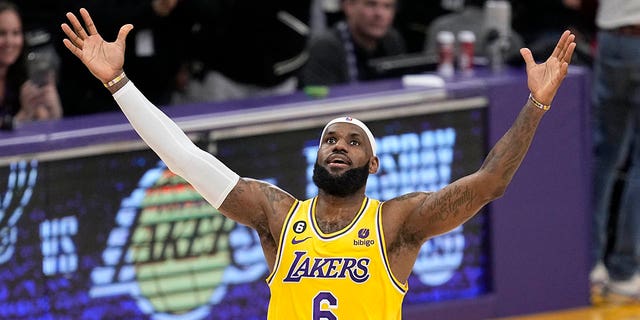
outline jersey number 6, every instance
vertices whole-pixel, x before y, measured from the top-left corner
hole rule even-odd
[[[336,309],[338,305],[337,303],[337,299],[332,293],[328,292],[322,291],[315,296],[313,300],[313,313],[312,320],[337,320],[338,318],[335,314],[323,307],[324,304],[330,309]]]

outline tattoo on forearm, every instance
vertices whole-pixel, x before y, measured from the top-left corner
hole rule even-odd
[[[531,109],[525,107],[521,112],[513,125],[491,150],[484,163],[483,168],[490,172],[498,174],[502,178],[505,183],[509,182],[520,165],[533,139],[534,134],[541,117],[533,113]]]
[[[477,197],[476,193],[470,187],[464,186],[454,186],[454,187],[437,196],[433,199],[428,211],[432,214],[429,222],[434,223],[441,221],[445,221],[450,218],[461,218],[465,219],[475,214],[474,205],[474,201]]]

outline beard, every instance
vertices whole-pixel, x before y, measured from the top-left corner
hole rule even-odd
[[[348,170],[342,174],[337,176],[332,175],[327,169],[321,166],[317,162],[314,164],[313,175],[313,181],[317,187],[330,195],[340,197],[345,197],[353,194],[362,187],[366,185],[367,180],[369,173],[369,161],[364,166]]]

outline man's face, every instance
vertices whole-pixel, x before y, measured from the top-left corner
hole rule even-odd
[[[378,165],[378,159],[373,154],[370,143],[364,131],[358,126],[347,123],[335,123],[327,128],[321,142],[314,171],[313,180],[319,188],[330,194],[338,196],[346,196],[365,186],[368,175],[377,171]]]
[[[395,0],[345,0],[344,9],[349,25],[353,32],[362,37],[373,39],[381,39],[388,31],[393,21],[395,13]]]

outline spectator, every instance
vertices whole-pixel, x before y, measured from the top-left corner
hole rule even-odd
[[[377,74],[368,64],[370,59],[397,55],[405,53],[404,41],[400,35],[392,26],[396,8],[396,0],[343,0],[343,11],[345,15],[345,21],[339,22],[332,28],[312,39],[309,46],[309,60],[302,70],[300,77],[303,86],[312,85],[328,85],[375,79]]]
[[[47,65],[40,69],[41,63],[34,61],[27,61],[25,42],[21,19],[17,7],[12,3],[5,1],[0,1],[0,109],[3,115],[3,129],[12,129],[13,119],[19,122],[38,120],[56,119],[62,117],[62,110],[56,86],[55,71]]]
[[[599,30],[597,34],[597,51],[594,62],[593,105],[595,161],[594,174],[594,192],[595,207],[593,236],[594,262],[595,267],[591,275],[591,281],[595,289],[606,283],[604,290],[606,300],[640,301],[639,253],[640,249],[640,68],[640,2],[635,0],[606,0],[599,3],[596,21]],[[619,172],[625,171],[625,166],[628,166],[622,188],[620,202],[614,206],[616,200],[612,200]],[[607,226],[611,221],[615,221],[613,243],[607,244]]]
[[[186,91],[175,102],[219,101],[266,95],[291,93],[297,89],[297,72],[307,59],[306,47],[309,33],[309,25],[312,8],[310,0],[257,1],[251,0],[217,1],[209,3],[209,7],[200,10],[198,40],[199,47],[191,49],[200,54],[194,59],[202,63],[202,71],[190,80]]]

